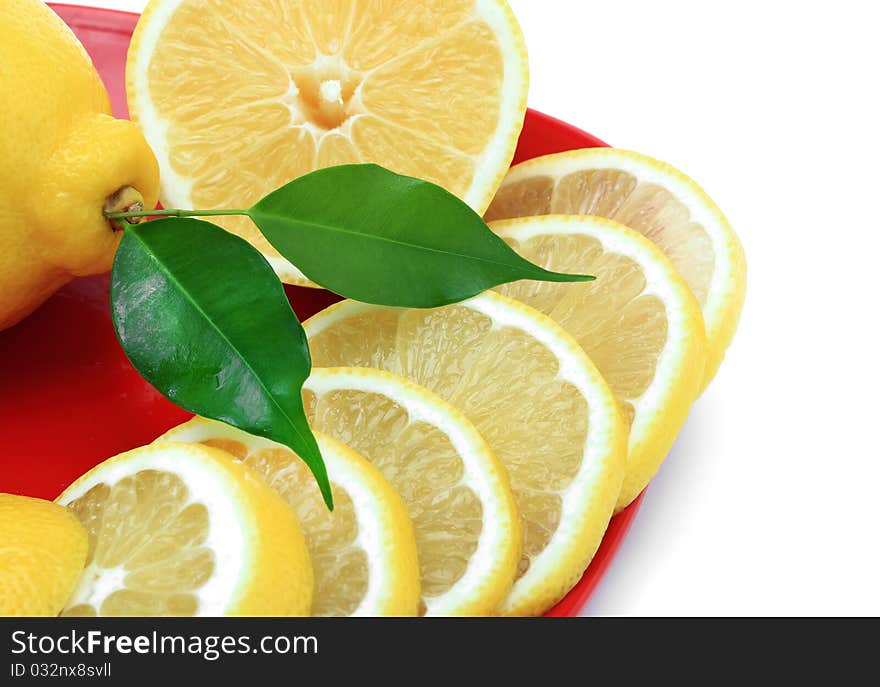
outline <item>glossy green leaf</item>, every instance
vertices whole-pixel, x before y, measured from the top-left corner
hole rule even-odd
[[[228,423],[246,431],[289,446],[306,462],[316,478],[327,505],[332,508],[332,497],[324,463],[304,412],[301,389],[312,368],[306,337],[271,266],[249,243],[204,220],[167,218],[127,228],[116,255],[111,280],[112,315],[117,335],[129,359],[142,376],[177,405],[197,414]]]
[[[435,307],[463,300],[500,284],[525,279],[560,282],[592,280],[592,276],[552,273],[522,258],[487,227],[481,217],[457,197],[437,185],[410,177],[402,176],[375,165],[345,165],[319,170],[289,182],[254,205],[247,213],[272,245],[311,280],[341,295],[365,302],[392,306]]]

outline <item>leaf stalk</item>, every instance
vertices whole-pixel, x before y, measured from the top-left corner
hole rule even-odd
[[[135,210],[116,212],[111,212],[105,211],[104,216],[111,220],[122,220],[135,218],[152,217],[192,217],[215,216],[248,215],[249,211],[246,209],[226,209],[204,210],[166,209],[161,209],[147,210],[139,209]]]

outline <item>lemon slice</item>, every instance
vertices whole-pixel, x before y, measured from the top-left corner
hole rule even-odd
[[[419,603],[419,572],[413,528],[402,499],[376,469],[349,447],[324,435],[316,435],[332,486],[335,506],[333,513],[327,510],[313,477],[299,457],[287,447],[216,421],[197,417],[167,432],[160,440],[203,444],[224,450],[242,461],[264,479],[295,511],[299,519],[314,568],[315,586],[312,614],[318,616],[385,616],[416,615]]]
[[[9,494],[0,493],[0,611],[0,617],[15,616],[55,616],[62,610],[84,567],[88,545],[87,533],[74,514],[69,510],[49,501]]]
[[[746,264],[742,245],[721,211],[695,182],[671,166],[637,153],[611,148],[590,148],[533,159],[512,168],[485,216],[487,220],[550,214],[588,214],[614,219],[643,234],[657,244],[683,277],[701,305],[708,342],[706,370],[702,384],[704,389],[714,376],[735,333],[745,296]]]
[[[623,509],[642,491],[663,461],[686,419],[692,403],[700,391],[705,365],[706,339],[700,306],[679,274],[661,251],[641,234],[608,219],[575,216],[546,216],[500,221],[489,226],[525,258],[548,269],[596,275],[597,281],[587,283],[553,284],[546,282],[522,281],[502,286],[497,290],[550,316],[574,337],[592,359],[618,399],[629,434],[626,474],[616,508]]]
[[[318,314],[305,323],[315,365],[345,364],[380,367],[403,375],[427,387],[459,408],[474,424],[508,471],[524,529],[524,551],[512,591],[499,609],[506,614],[539,614],[561,598],[582,575],[601,539],[618,498],[625,460],[625,433],[612,392],[578,344],[549,318],[518,302],[493,293],[485,293],[462,303],[433,310],[395,309],[344,301]],[[350,433],[356,435],[365,421],[352,417]],[[437,479],[448,471],[437,471]]]
[[[113,457],[95,467],[67,488],[56,501],[71,508],[90,534],[86,568],[64,611],[64,615],[79,616],[308,615],[311,603],[314,581],[307,550],[294,512],[250,470],[221,450],[202,446],[160,442]]]
[[[495,612],[511,588],[522,547],[522,535],[512,493],[504,469],[472,425],[456,410],[430,392],[395,375],[373,369],[314,369],[304,386],[303,399],[313,427],[348,444],[375,465],[402,496],[414,524],[420,569],[422,597],[420,613],[430,615],[485,615]]]
[[[346,163],[371,162],[442,185],[482,213],[490,202],[512,159],[526,109],[528,70],[525,40],[505,0],[454,0],[358,2],[351,0],[255,0],[239,4],[212,0],[150,0],[139,22],[128,53],[127,86],[129,109],[155,152],[161,168],[161,200],[166,207],[200,208],[247,207],[282,184],[317,168]],[[310,285],[301,272],[280,256],[245,217],[218,220],[262,251],[285,282]]]

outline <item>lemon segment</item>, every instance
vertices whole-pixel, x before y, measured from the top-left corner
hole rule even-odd
[[[427,390],[397,376],[379,370],[344,368],[314,368],[304,387],[304,405],[313,427],[348,444],[375,465],[402,497],[414,524],[421,580],[421,615],[487,615],[495,612],[511,588],[522,549],[522,534],[511,488],[502,466],[473,426],[458,411]]]
[[[528,74],[525,40],[505,0],[433,0],[415,3],[410,0],[369,3],[340,0],[331,3],[302,0],[256,0],[243,4],[209,0],[150,0],[132,38],[126,70],[129,109],[156,152],[162,172],[161,201],[168,207],[247,207],[290,180],[324,166],[368,161],[442,185],[482,213],[490,202],[511,161],[525,114]],[[284,282],[313,285],[266,241],[247,217],[226,217],[217,220],[261,249]]]
[[[613,221],[596,217],[574,216],[543,216],[494,222],[489,226],[525,258],[550,270],[596,275],[595,282],[562,284],[521,280],[498,288],[499,292],[528,304],[552,318],[577,340],[598,368],[618,400],[629,435],[626,474],[616,510],[624,508],[642,491],[667,455],[701,387],[706,356],[706,339],[700,306],[682,278],[657,246],[635,231]]]
[[[66,489],[56,502],[71,508],[90,534],[86,568],[62,614],[74,616],[308,615],[313,593],[313,574],[308,554],[295,514],[262,480],[224,451],[203,446],[160,442],[113,457],[92,469]]]
[[[213,420],[195,418],[165,433],[159,440],[208,445],[227,451],[253,470],[292,507],[299,519],[314,568],[315,586],[312,614],[318,616],[389,616],[416,615],[420,601],[419,576],[415,537],[405,504],[376,468],[347,446],[321,433],[316,435],[333,489],[335,507],[333,513],[327,510],[313,477],[301,459],[287,447]]]
[[[485,216],[488,221],[519,217],[554,214],[585,214],[613,219],[641,233],[658,245],[687,283],[702,308],[708,344],[706,371],[701,385],[703,390],[715,375],[733,338],[745,298],[746,262],[742,245],[721,210],[694,181],[670,165],[634,152],[611,148],[590,148],[536,158],[515,166],[509,172]]]
[[[471,421],[507,469],[524,530],[524,551],[518,566],[516,583],[499,610],[507,614],[539,614],[561,598],[582,575],[601,539],[619,495],[625,455],[625,431],[612,393],[581,347],[553,321],[529,307],[494,293],[485,293],[462,303],[433,310],[394,309],[343,300],[304,323],[315,365],[343,364],[380,367],[417,381],[454,405]]]
[[[86,531],[72,512],[52,502],[23,496],[0,493],[0,589],[0,617],[17,616],[56,616],[62,610],[84,567],[88,545],[88,537]]]

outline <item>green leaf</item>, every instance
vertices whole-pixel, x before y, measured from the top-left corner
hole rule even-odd
[[[435,307],[463,300],[500,284],[525,279],[552,281],[588,281],[594,277],[553,273],[523,259],[488,228],[480,216],[457,197],[435,184],[396,174],[375,165],[346,165],[319,170],[290,182],[256,203],[247,213],[272,245],[311,280],[341,295],[367,303],[411,307]]]
[[[112,314],[117,336],[130,360],[143,377],[175,403],[191,412],[221,421],[288,446],[302,458],[314,474],[327,505],[332,509],[332,498],[327,473],[317,444],[305,417],[301,392],[312,367],[306,337],[286,298],[282,286],[266,260],[245,241],[209,223],[200,220],[167,218],[127,227],[115,258],[111,281]]]

